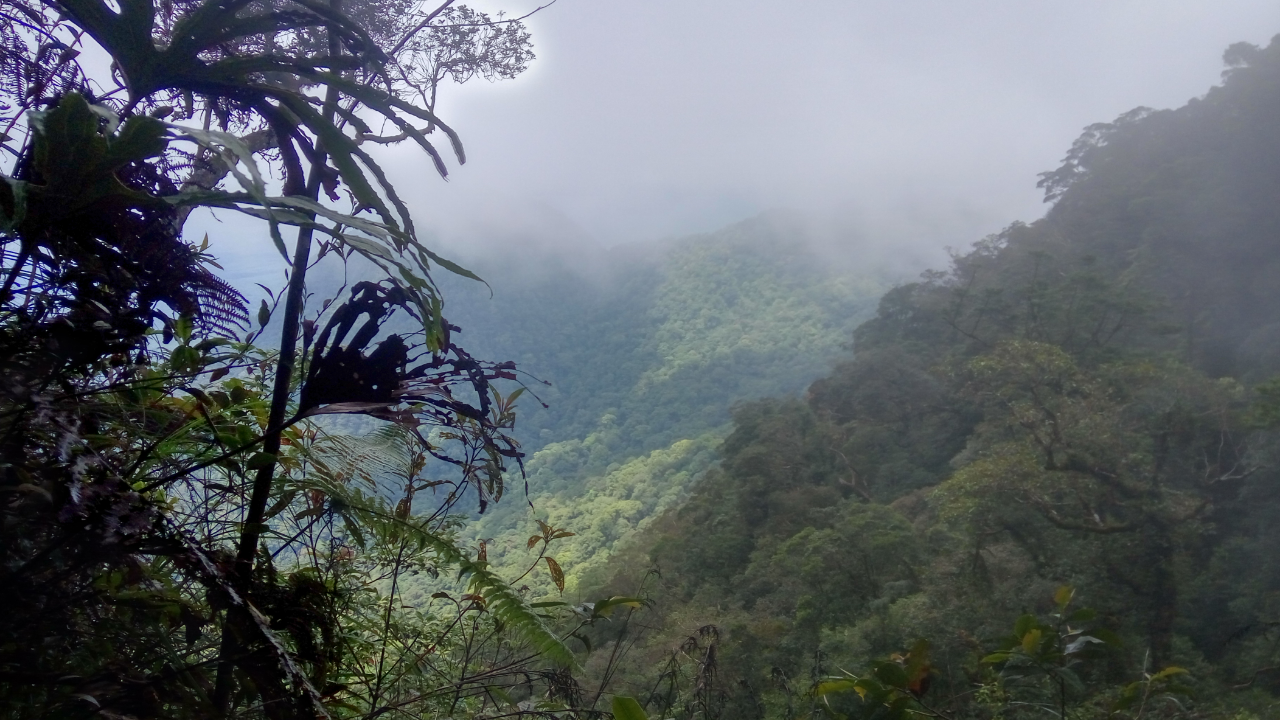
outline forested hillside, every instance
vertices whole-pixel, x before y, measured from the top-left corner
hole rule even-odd
[[[1024,718],[1165,717],[1266,718],[1280,713],[1280,562],[1280,434],[1280,152],[1280,45],[1230,47],[1222,85],[1177,110],[1138,109],[1085,130],[1060,167],[1041,176],[1050,211],[1034,224],[1017,223],[955,256],[951,266],[886,293],[875,316],[853,332],[853,354],[804,394],[739,405],[719,459],[685,503],[664,513],[587,583],[608,593],[645,596],[652,607],[594,637],[597,657],[624,658],[620,678],[656,717],[790,718],[822,711],[856,717]]]
[[[776,212],[704,235],[610,249],[584,249],[563,262],[514,253],[471,263],[495,290],[459,280],[446,288],[451,300],[450,320],[460,325],[476,356],[516,360],[531,394],[521,397],[516,436],[524,446],[532,509],[518,486],[467,530],[469,538],[489,540],[489,558],[503,568],[524,563],[525,541],[541,520],[577,533],[557,543],[552,553],[566,571],[570,590],[584,569],[605,564],[615,543],[684,496],[693,479],[712,464],[734,403],[771,396],[793,396],[831,368],[846,346],[851,329],[870,316],[889,280],[876,264],[832,261],[818,249],[800,221]],[[557,592],[544,571],[522,581],[544,593]]]

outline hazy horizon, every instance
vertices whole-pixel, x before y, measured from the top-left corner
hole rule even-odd
[[[535,248],[617,245],[707,232],[779,208],[801,215],[833,248],[876,247],[922,264],[944,262],[943,247],[962,248],[1016,221],[1033,221],[1045,212],[1035,175],[1054,168],[1086,124],[1109,121],[1134,106],[1176,107],[1205,92],[1220,79],[1222,52],[1233,42],[1267,43],[1280,29],[1280,5],[1260,0],[1161,2],[1092,0],[1064,5],[994,0],[957,4],[937,0],[810,3],[801,11],[780,4],[658,1],[642,4],[560,0],[528,19],[537,58],[527,73],[512,81],[443,87],[438,112],[461,134],[469,159],[444,182],[414,148],[380,149],[380,159],[412,208],[425,238],[450,254],[473,255],[519,244]],[[224,217],[225,225],[207,225],[217,250],[240,278],[274,277],[284,266],[254,225]],[[516,17],[538,6],[534,1],[481,1],[475,7]]]

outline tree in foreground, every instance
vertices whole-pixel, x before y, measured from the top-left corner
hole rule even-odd
[[[441,82],[515,77],[533,57],[523,24],[461,7],[394,0],[345,9],[338,0],[0,1],[0,134],[6,161],[0,192],[0,588],[0,713],[8,717],[465,717],[556,717],[581,704],[581,691],[566,670],[574,658],[545,615],[486,567],[483,547],[473,555],[455,543],[456,502],[477,498],[481,510],[503,495],[504,477],[522,458],[511,430],[518,390],[504,396],[494,383],[515,378],[512,364],[477,361],[458,345],[430,272],[439,268],[470,276],[419,242],[409,212],[369,150],[376,144],[413,143],[442,176],[448,172],[438,141],[464,162],[459,136],[433,113]],[[203,208],[257,217],[288,265],[287,284],[250,318],[244,295],[216,276],[207,245],[191,246],[181,236],[188,215]],[[325,299],[312,298],[305,277],[317,263],[351,261],[380,272]],[[380,429],[364,438],[336,434],[316,417],[339,413],[368,416]],[[536,564],[561,531],[547,527]],[[269,324],[279,346],[258,345]],[[82,61],[106,53],[110,66]]]

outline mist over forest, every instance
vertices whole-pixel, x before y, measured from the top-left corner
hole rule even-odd
[[[0,671],[2,718],[363,718],[1010,720],[1262,720],[1280,716],[1280,42],[1280,13],[1263,3],[1085,3],[1057,14],[1007,3],[816,5],[822,22],[789,8],[655,2],[651,6],[315,0],[0,0]]]

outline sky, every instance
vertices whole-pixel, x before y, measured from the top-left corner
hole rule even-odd
[[[1033,220],[1044,213],[1036,173],[1055,168],[1082,128],[1140,105],[1176,108],[1220,79],[1222,51],[1235,41],[1265,44],[1280,30],[1280,4],[1270,0],[853,0],[794,3],[747,0],[561,0],[528,20],[538,57],[526,74],[512,81],[446,87],[437,110],[462,136],[469,158],[445,183],[408,148],[383,157],[414,206],[418,221],[448,247],[500,242],[618,244],[709,231],[767,210],[787,207],[825,225],[837,241],[926,247],[964,246],[1017,220]],[[526,13],[536,2],[476,3],[482,9]]]
[[[515,243],[532,248],[622,244],[706,232],[763,212],[785,208],[809,219],[835,249],[872,247],[936,264],[946,247],[962,248],[1016,220],[1031,221],[1044,214],[1036,173],[1055,168],[1084,125],[1109,120],[1136,106],[1177,107],[1220,80],[1222,51],[1236,41],[1266,44],[1280,29],[1280,4],[1270,0],[819,0],[802,3],[731,0],[560,0],[527,20],[538,56],[527,73],[512,81],[445,87],[437,113],[461,134],[469,159],[442,182],[422,155],[407,144],[380,154],[429,241],[458,256],[500,252]],[[276,275],[281,271],[268,243],[243,239],[237,222],[210,232],[235,277]],[[473,7],[519,15],[537,6],[528,0],[478,0]]]

